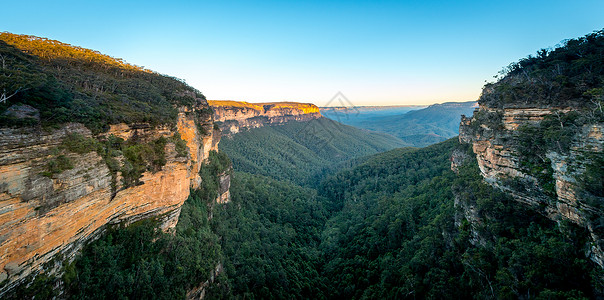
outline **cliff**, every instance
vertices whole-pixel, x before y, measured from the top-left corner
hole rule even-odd
[[[604,232],[601,224],[604,219],[604,196],[602,179],[604,175],[604,122],[601,75],[604,71],[601,60],[595,59],[590,52],[603,53],[604,35],[600,33],[588,39],[571,40],[563,47],[541,55],[540,59],[528,58],[513,66],[508,74],[498,82],[486,86],[472,117],[462,116],[459,138],[460,142],[470,144],[476,157],[481,174],[485,181],[513,196],[516,200],[533,208],[556,222],[568,221],[588,231],[588,257],[604,268]],[[480,218],[472,210],[472,204],[462,199],[457,199],[467,221],[475,222]],[[463,154],[455,152],[451,162],[454,170],[463,162]],[[576,46],[593,60],[579,58]],[[590,71],[575,66],[580,65],[590,65]]]
[[[42,38],[0,33],[0,48],[9,75],[4,87],[17,89],[13,97],[0,104],[0,283],[0,296],[33,275],[40,273],[57,273],[63,261],[71,261],[86,243],[97,238],[109,224],[129,224],[145,218],[158,218],[162,230],[169,231],[177,224],[181,207],[192,189],[199,188],[201,183],[199,170],[220,141],[220,132],[214,128],[211,110],[202,94],[178,80],[130,65],[97,52]]]
[[[232,134],[237,133],[244,129],[257,128],[265,125],[282,124],[291,121],[307,121],[320,118],[321,114],[318,107],[313,104],[307,103],[284,102],[268,103],[252,103],[232,101],[228,101],[209,100],[208,102],[214,111],[214,118],[221,130],[227,134]]]
[[[9,287],[30,274],[40,271],[51,271],[56,266],[52,264],[54,257],[72,259],[86,242],[96,237],[109,224],[127,224],[144,218],[158,217],[164,230],[174,227],[178,220],[180,208],[189,195],[189,189],[199,187],[200,180],[198,172],[202,162],[207,159],[210,150],[215,150],[216,142],[211,130],[209,134],[200,133],[194,119],[196,112],[183,110],[178,114],[178,126],[176,130],[147,128],[135,129],[125,124],[114,125],[108,133],[128,139],[151,139],[155,136],[170,137],[177,133],[186,141],[188,151],[184,157],[179,157],[174,143],[168,142],[165,146],[165,164],[157,171],[145,171],[135,186],[125,186],[119,181],[112,187],[112,174],[105,160],[95,151],[84,153],[63,152],[71,162],[72,168],[49,177],[44,175],[49,160],[64,139],[71,134],[78,133],[85,137],[92,137],[90,131],[81,124],[72,123],[48,132],[34,128],[0,129],[0,183],[0,235],[2,239],[0,245],[0,280],[8,279]],[[212,127],[211,116],[207,116],[201,126]],[[118,171],[114,176],[122,178],[122,172]],[[125,157],[121,156],[117,159],[123,161]]]
[[[556,221],[568,220],[589,230],[593,243],[591,247],[592,257],[597,263],[604,267],[601,244],[601,234],[598,223],[603,213],[602,208],[591,199],[600,197],[591,193],[584,187],[586,170],[594,167],[602,157],[604,146],[604,122],[597,122],[580,125],[569,139],[570,143],[567,150],[559,148],[544,149],[540,165],[536,165],[526,153],[526,143],[539,144],[538,134],[526,136],[529,128],[543,125],[543,122],[557,115],[575,112],[580,108],[539,107],[496,109],[481,105],[471,118],[462,118],[460,129],[460,142],[471,144],[477,159],[481,173],[487,182],[507,192],[520,202],[530,205]],[[533,155],[542,156],[536,150]]]

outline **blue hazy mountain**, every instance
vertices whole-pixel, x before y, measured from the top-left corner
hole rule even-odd
[[[477,104],[474,100],[467,102],[450,102],[439,104],[434,104],[427,107],[415,106],[364,107],[345,108],[341,107],[331,108],[321,108],[321,112],[324,116],[338,121],[342,123],[369,130],[386,133],[399,138],[407,143],[417,147],[422,147],[443,141],[451,137],[458,135],[460,118],[462,114],[471,115]]]

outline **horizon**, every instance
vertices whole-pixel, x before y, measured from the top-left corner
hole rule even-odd
[[[224,101],[245,103],[256,104],[267,104],[284,103],[288,103],[311,104],[316,106],[319,108],[347,108],[354,107],[358,108],[367,107],[425,107],[433,105],[438,105],[450,103],[460,103],[477,102],[477,100],[463,101],[451,101],[437,102],[429,104],[395,104],[387,105],[389,104],[383,105],[367,105],[337,106],[321,106],[311,102],[305,101],[282,101],[260,102],[253,102],[243,101],[228,99],[207,99],[208,102],[213,101],[217,102]]]
[[[493,77],[506,66],[543,48],[553,48],[566,39],[576,38],[604,28],[604,20],[599,12],[604,11],[604,2],[587,0],[578,2],[548,1],[485,3],[478,1],[463,1],[452,4],[441,1],[427,1],[418,3],[387,1],[378,3],[334,1],[330,2],[280,3],[265,1],[253,4],[236,2],[230,4],[177,1],[167,5],[156,2],[117,2],[81,3],[73,1],[5,3],[4,9],[11,12],[0,20],[2,31],[43,37],[95,50],[156,72],[180,78],[203,93],[209,99],[235,99],[251,103],[268,102],[309,102],[323,108],[339,90],[356,106],[385,106],[428,105],[437,103],[477,101],[485,83],[494,81]]]

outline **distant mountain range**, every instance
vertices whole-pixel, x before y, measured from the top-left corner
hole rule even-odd
[[[365,106],[343,107],[320,107],[321,114],[328,118],[351,126],[362,127],[362,124],[370,120],[383,117],[399,115],[415,110],[426,108],[427,106],[410,105],[408,106]]]
[[[427,107],[421,106],[354,107],[350,108],[336,107],[327,107],[321,108],[321,113],[326,117],[346,124],[365,129],[386,133],[398,137],[407,143],[417,147],[422,147],[443,141],[458,134],[461,115],[471,115],[473,111],[478,105],[474,100],[467,102],[450,102],[431,105]]]

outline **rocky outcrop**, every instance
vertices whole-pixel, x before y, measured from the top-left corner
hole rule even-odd
[[[219,186],[218,189],[218,195],[216,199],[216,203],[222,204],[230,202],[230,193],[231,177],[233,170],[231,166],[228,170],[218,175]]]
[[[450,160],[451,162],[451,170],[456,173],[460,172],[459,171],[459,168],[463,165],[469,157],[467,153],[461,149],[455,148],[452,152]]]
[[[84,154],[68,152],[64,155],[72,167],[55,174],[45,174],[48,162],[66,136],[77,133],[85,137],[93,137],[88,129],[77,123],[67,124],[58,129],[48,131],[33,127],[16,129],[0,128],[0,280],[5,282],[0,295],[31,274],[57,271],[63,259],[71,260],[86,243],[99,235],[108,224],[128,224],[145,218],[157,217],[160,221],[162,229],[168,230],[176,225],[182,204],[187,199],[190,189],[200,187],[199,169],[204,160],[208,158],[210,150],[216,150],[219,135],[213,128],[212,115],[198,112],[206,105],[201,105],[196,109],[180,109],[176,128],[164,127],[151,127],[145,124],[128,125],[124,124],[112,125],[108,133],[95,137],[101,140],[111,134],[127,140],[133,138],[142,141],[179,134],[186,143],[189,150],[185,158],[177,154],[174,143],[168,142],[165,147],[165,163],[160,170],[144,172],[137,185],[126,187],[113,184],[114,180],[106,162],[95,150]],[[121,175],[117,172],[118,182]]]
[[[282,124],[291,121],[308,121],[314,119],[320,118],[321,114],[318,107],[313,104],[307,103],[284,102],[272,103],[252,103],[232,101],[221,101],[211,100],[207,101],[214,111],[214,118],[221,130],[226,134],[234,134],[246,129],[262,127],[263,125]]]
[[[543,154],[535,153],[544,164],[539,172],[531,172],[522,157],[527,155],[520,152],[521,142],[521,128],[538,127],[547,116],[558,119],[570,112],[575,112],[579,115],[587,113],[584,109],[573,107],[523,107],[491,108],[481,104],[470,118],[462,117],[459,136],[460,142],[471,144],[473,152],[475,153],[480,171],[486,182],[507,192],[520,202],[528,204],[554,221],[568,220],[589,230],[592,240],[589,254],[593,261],[604,267],[600,232],[594,229],[600,226],[594,220],[603,217],[602,208],[594,206],[592,201],[587,201],[585,192],[580,184],[587,165],[593,163],[593,157],[602,157],[604,148],[604,123],[595,119],[579,124],[569,139],[569,147],[565,150],[560,145],[543,150]],[[524,137],[526,143],[538,143],[539,136]],[[552,187],[548,188],[543,181],[543,177],[550,177]],[[459,158],[452,157],[452,168],[455,169]],[[470,211],[467,215],[474,215]]]
[[[209,279],[201,283],[197,286],[187,292],[186,297],[187,300],[204,300],[208,287],[215,282],[217,277],[224,272],[223,268],[222,263],[218,263],[215,268],[215,269],[211,271]]]

